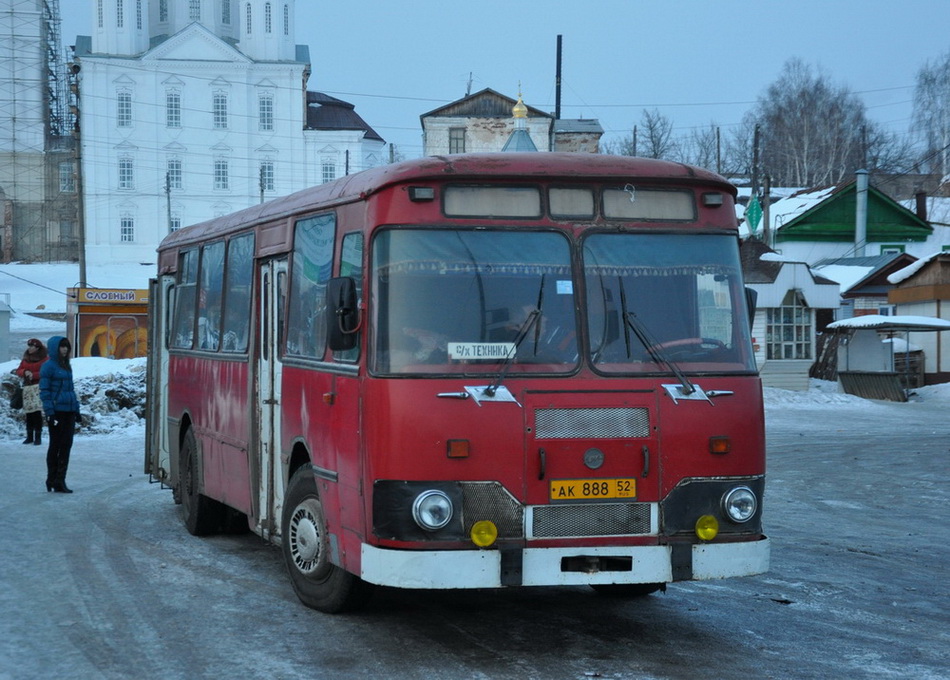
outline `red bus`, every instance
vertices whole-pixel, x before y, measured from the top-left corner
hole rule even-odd
[[[152,291],[146,472],[172,487],[188,530],[199,536],[243,525],[282,547],[293,586],[302,603],[329,613],[361,605],[375,584],[419,590],[585,584],[606,595],[636,596],[663,589],[667,583],[757,574],[768,570],[769,540],[762,532],[765,447],[762,393],[750,337],[751,296],[741,278],[734,187],[714,173],[676,163],[605,155],[537,153],[430,157],[373,169],[174,232],[162,241]]]

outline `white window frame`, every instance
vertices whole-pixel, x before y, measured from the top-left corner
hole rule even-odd
[[[215,91],[212,95],[212,124],[214,129],[228,129],[229,120],[228,101],[228,93],[221,91]]]
[[[135,243],[135,220],[133,215],[129,214],[124,214],[120,216],[120,242],[125,243]]]
[[[119,90],[116,94],[116,125],[121,128],[132,127],[133,116],[132,113],[132,93],[128,90]]]
[[[166,93],[166,127],[178,129],[182,127],[181,112],[181,93],[176,90],[168,90]]]
[[[168,188],[170,190],[179,190],[183,189],[183,183],[182,160],[177,157],[172,158],[168,158],[166,164],[166,173]]]
[[[274,131],[274,97],[269,93],[264,93],[259,96],[259,130],[264,131]]]
[[[213,164],[213,188],[217,191],[228,191],[230,188],[229,173],[229,159],[225,158],[215,158]]]
[[[275,192],[275,162],[271,159],[265,159],[260,162],[259,171],[259,182],[261,186],[260,188],[265,192]]]
[[[134,190],[135,186],[134,177],[134,159],[130,156],[120,156],[118,160],[118,189],[126,191]]]

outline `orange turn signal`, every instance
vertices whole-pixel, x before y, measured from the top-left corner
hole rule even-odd
[[[709,447],[710,453],[719,455],[731,453],[731,441],[729,437],[725,436],[714,436],[709,438]]]
[[[465,458],[469,456],[470,450],[470,442],[466,439],[451,439],[447,441],[447,457],[452,458]]]

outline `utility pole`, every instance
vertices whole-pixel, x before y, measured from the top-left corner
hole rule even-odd
[[[753,197],[759,195],[758,175],[759,155],[760,126],[757,123],[754,128],[753,149],[753,159],[751,177],[751,188]]]
[[[262,163],[259,167],[259,192],[260,198],[259,202],[262,203],[264,202],[264,194],[265,190],[264,185],[264,167]]]
[[[166,207],[167,219],[167,230],[170,234],[172,230],[172,218],[170,196],[170,172],[166,171],[165,180]]]
[[[73,131],[75,146],[75,168],[77,204],[78,253],[79,273],[79,287],[87,287],[85,249],[86,243],[84,209],[85,201],[82,162],[82,142],[80,120],[79,74],[82,66],[75,60],[70,67],[71,78],[70,89],[74,103],[70,108],[75,120]]]

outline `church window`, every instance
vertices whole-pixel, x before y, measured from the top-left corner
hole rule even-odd
[[[275,189],[275,175],[274,162],[271,160],[265,160],[260,163],[259,178],[260,186],[260,190],[263,191],[273,192]]]
[[[118,189],[129,190],[134,189],[134,171],[132,157],[124,156],[119,159],[118,172]]]
[[[97,0],[97,22],[98,28],[104,28],[104,17],[103,0]]]
[[[120,219],[120,241],[124,243],[130,243],[134,242],[134,217],[130,215],[123,215]]]
[[[322,182],[326,183],[336,179],[336,165],[333,159],[325,158],[322,162]]]
[[[213,118],[213,127],[216,129],[227,129],[228,125],[228,101],[227,94],[222,92],[217,92],[213,94],[212,112]]]
[[[166,170],[167,187],[169,190],[174,189],[182,189],[182,161],[178,158],[169,158],[167,161],[167,172]]]
[[[117,93],[117,127],[131,127],[132,123],[132,96],[130,92],[123,91]]]
[[[166,127],[171,128],[181,128],[181,96],[179,92],[175,91],[170,91],[166,93]]]
[[[283,32],[286,37],[290,34],[290,14],[289,5],[284,4],[283,9]]]
[[[122,28],[124,25],[124,11],[123,0],[116,0],[116,24],[118,28]]]
[[[159,9],[159,22],[168,22],[168,0],[160,0],[158,5]]]
[[[226,25],[231,25],[231,4],[230,0],[222,0],[221,11],[222,9],[222,23]]]
[[[273,97],[269,94],[262,94],[259,99],[259,129],[262,131],[270,131],[274,129],[274,118]]]
[[[189,21],[199,21],[201,13],[200,0],[189,0]]]
[[[229,190],[229,163],[227,159],[222,159],[215,159],[213,171],[214,185],[215,190]]]
[[[143,28],[143,15],[142,0],[136,0],[136,26],[139,31]]]
[[[252,33],[252,7],[250,3],[247,3],[245,7],[245,32],[248,36]]]
[[[272,10],[271,3],[267,2],[269,3],[265,3],[265,25],[264,27],[265,33],[270,34],[272,31]]]

